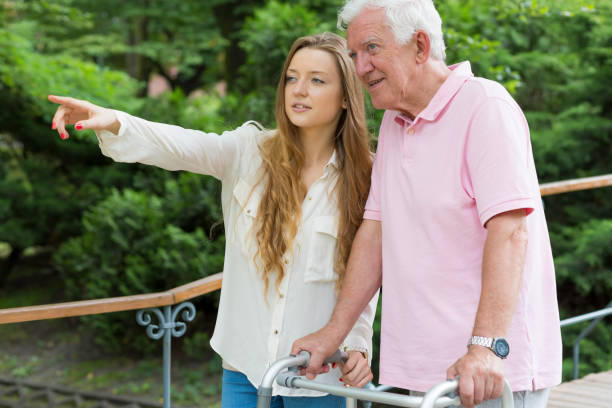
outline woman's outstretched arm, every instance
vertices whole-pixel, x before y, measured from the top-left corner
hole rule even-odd
[[[96,133],[102,153],[118,162],[137,162],[155,166],[169,170],[182,170],[211,175],[223,181],[235,173],[239,165],[242,151],[255,152],[252,144],[257,143],[254,136],[261,131],[255,126],[246,124],[232,131],[226,132],[222,135],[187,129],[172,125],[148,121],[123,112],[101,107],[86,101],[67,97],[49,96],[49,100],[60,105],[53,120],[53,126],[63,139],[67,139],[66,125],[74,125],[76,130],[93,129]]]

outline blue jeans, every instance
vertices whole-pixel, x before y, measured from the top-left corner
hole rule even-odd
[[[245,375],[239,372],[223,369],[222,390],[222,397],[221,408],[255,408],[257,400],[257,390],[249,381]],[[274,396],[271,403],[271,408],[345,408],[346,402],[344,397],[329,395],[319,397],[296,397]]]

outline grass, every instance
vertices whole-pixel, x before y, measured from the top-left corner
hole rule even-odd
[[[156,352],[152,357],[142,358],[126,355],[105,353],[95,344],[95,333],[82,329],[77,318],[59,319],[0,325],[0,376],[84,391],[132,397],[161,402],[163,390],[162,381],[162,352],[161,341],[155,345]],[[177,408],[190,407],[220,407],[221,364],[208,345],[209,338],[207,333],[188,332],[182,343],[190,345],[181,353],[180,341],[174,341],[172,360],[172,405]],[[62,281],[51,272],[41,272],[40,260],[35,250],[30,258],[37,261],[21,263],[11,275],[5,287],[0,289],[0,309],[60,302],[68,300],[61,298],[63,292]],[[11,249],[5,244],[0,242],[0,257]]]

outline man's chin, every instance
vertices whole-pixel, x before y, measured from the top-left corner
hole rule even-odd
[[[385,101],[380,100],[377,98],[373,98],[374,97],[371,98],[372,104],[375,109],[382,110],[390,109],[390,107],[385,102]]]

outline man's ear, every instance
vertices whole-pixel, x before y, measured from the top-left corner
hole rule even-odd
[[[429,59],[431,50],[431,44],[429,35],[423,30],[418,30],[414,35],[416,45],[417,49],[416,58],[417,63],[424,63]]]

